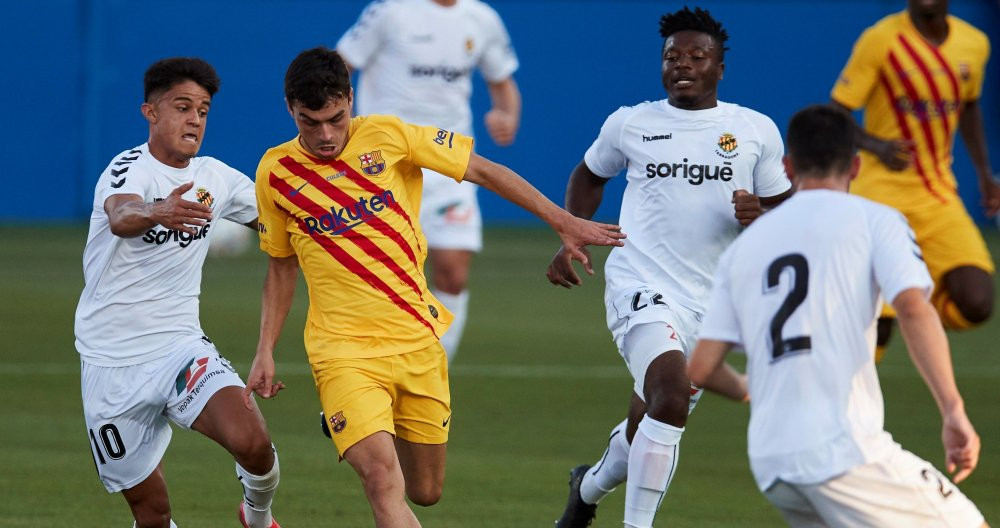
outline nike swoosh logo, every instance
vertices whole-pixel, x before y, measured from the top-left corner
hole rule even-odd
[[[304,187],[308,185],[308,181],[297,188],[289,192],[289,197],[294,196],[298,194]]]
[[[449,415],[450,416],[443,420],[442,425],[444,427],[446,427],[448,424],[450,420],[451,416]]]

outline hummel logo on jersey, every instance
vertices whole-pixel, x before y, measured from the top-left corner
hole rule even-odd
[[[142,239],[143,242],[152,243],[160,245],[173,241],[179,243],[180,248],[186,248],[194,241],[206,238],[211,225],[210,221],[196,231],[198,232],[193,235],[189,233],[180,231],[174,229],[166,230],[155,230],[151,229],[146,232]]]
[[[374,195],[368,198],[359,197],[357,202],[350,206],[337,209],[331,206],[329,213],[317,218],[309,216],[304,219],[308,234],[318,233],[322,231],[337,235],[350,230],[357,226],[366,222],[387,207],[391,207],[397,204],[392,192],[387,190],[380,194]]]
[[[642,142],[648,142],[662,140],[668,140],[672,138],[672,133],[666,133],[668,134],[650,136],[642,135]]]
[[[658,176],[662,178],[671,177],[681,177],[685,179],[692,185],[699,185],[706,180],[719,180],[728,182],[732,179],[733,171],[730,162],[723,162],[723,165],[689,164],[688,159],[684,158],[682,163],[650,163],[646,165],[646,176],[651,179]]]
[[[123,156],[112,165],[119,166],[125,165],[120,169],[110,169],[110,175],[114,178],[122,177],[120,181],[110,183],[111,187],[116,189],[123,186],[127,179],[123,176],[128,170],[130,164],[139,158],[138,154],[141,154],[141,150],[133,149],[128,152],[128,154],[135,154],[135,156]]]

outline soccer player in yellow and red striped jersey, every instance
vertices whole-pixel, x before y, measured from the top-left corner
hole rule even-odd
[[[908,218],[936,286],[931,300],[947,328],[964,329],[987,321],[993,310],[993,262],[980,233],[961,202],[952,168],[955,131],[960,132],[975,168],[987,215],[993,216],[1000,208],[1000,186],[994,181],[988,157],[979,101],[990,44],[985,34],[966,22],[948,14],[948,0],[909,0],[906,10],[886,17],[864,31],[831,94],[833,102],[850,110],[864,109],[864,128],[857,131],[863,166],[850,191],[899,210]],[[887,308],[879,322],[877,359],[879,359],[890,334],[893,313]]]
[[[429,291],[422,269],[428,248],[418,221],[423,167],[457,180],[476,183],[529,210],[550,225],[589,271],[584,245],[623,245],[619,226],[595,223],[569,215],[511,170],[472,153],[472,138],[439,128],[411,125],[391,116],[351,117],[353,94],[346,65],[337,53],[322,47],[302,52],[290,65],[285,78],[286,103],[300,135],[266,152],[257,170],[260,246],[271,257],[264,285],[260,339],[244,396],[250,405],[251,391],[269,399],[284,385],[275,381],[273,350],[293,298],[298,271],[301,267],[309,289],[310,304],[305,331],[305,346],[331,436],[339,452],[359,474],[378,527],[420,526],[405,498],[425,507],[438,502],[442,491],[450,411],[447,360],[439,340],[453,317]]]

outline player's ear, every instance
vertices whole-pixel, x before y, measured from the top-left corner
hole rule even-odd
[[[154,105],[148,102],[144,102],[140,108],[141,112],[146,120],[151,124],[155,124],[157,118],[156,111]]]
[[[786,175],[791,183],[793,188],[795,188],[797,183],[795,178],[793,165],[788,155],[783,155],[782,160],[785,169]]]
[[[288,112],[293,119],[295,118],[292,108],[291,104],[287,98],[285,98],[286,106]]]
[[[852,160],[850,168],[849,177],[849,181],[853,181],[857,176],[860,170],[861,163],[861,159],[859,155],[855,154]]]
[[[721,80],[724,78],[725,63],[724,62],[720,62],[719,69],[719,75],[718,79]]]

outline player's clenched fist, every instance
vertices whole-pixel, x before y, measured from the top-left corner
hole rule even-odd
[[[734,205],[734,216],[742,226],[747,226],[763,213],[763,210],[758,196],[741,189],[733,191],[732,202]]]

